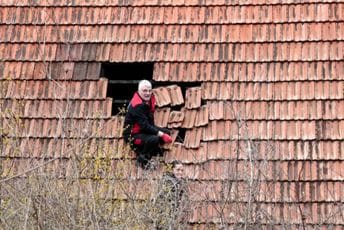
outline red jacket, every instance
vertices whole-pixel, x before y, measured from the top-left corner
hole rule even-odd
[[[144,102],[142,98],[139,95],[137,91],[131,100],[125,117],[124,126],[123,136],[126,141],[129,141],[131,135],[134,139],[135,134],[143,133],[148,134],[157,135],[159,130],[154,124],[154,113],[156,101],[153,94],[149,102]]]

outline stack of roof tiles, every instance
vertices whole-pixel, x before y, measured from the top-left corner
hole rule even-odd
[[[276,226],[330,226],[339,228],[343,226],[344,174],[344,7],[343,1],[327,0],[294,1],[289,0],[205,1],[188,0],[172,1],[145,0],[139,1],[80,1],[23,0],[0,1],[0,69],[2,117],[11,116],[10,110],[20,121],[15,130],[4,135],[17,140],[20,151],[13,155],[10,147],[2,146],[1,159],[17,159],[16,174],[25,170],[26,159],[59,158],[51,167],[59,177],[68,175],[68,160],[76,149],[67,152],[68,147],[78,140],[86,140],[90,153],[106,143],[115,159],[122,159],[123,142],[121,136],[122,118],[111,114],[112,99],[106,97],[107,79],[100,78],[101,62],[154,62],[153,79],[158,82],[173,82],[168,86],[155,89],[159,108],[155,114],[157,123],[175,130],[185,129],[185,138],[172,146],[164,158],[167,163],[177,158],[186,164],[186,176],[195,195],[194,202],[199,204],[188,220],[190,225],[225,222],[231,224],[244,221],[238,215],[240,207],[236,203],[243,207],[254,199],[260,203],[254,208],[264,210],[264,216],[254,217]],[[230,197],[230,184],[243,194],[258,180],[260,189],[259,195]],[[188,87],[184,96],[179,88],[184,82],[196,82],[200,86]],[[129,161],[128,175],[140,176],[134,165]]]

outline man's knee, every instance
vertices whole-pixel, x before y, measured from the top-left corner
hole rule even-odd
[[[156,135],[145,135],[141,134],[141,135],[136,136],[132,142],[133,146],[140,149],[141,148],[145,148],[146,146],[151,148],[157,146],[159,146],[159,137]]]
[[[159,144],[159,137],[155,135],[151,135],[147,137],[145,141],[145,144],[152,146],[158,146]]]

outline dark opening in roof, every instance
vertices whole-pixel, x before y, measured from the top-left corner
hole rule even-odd
[[[113,98],[112,115],[115,115],[122,111],[126,108],[133,94],[137,91],[138,83],[140,80],[144,79],[152,81],[154,63],[149,62],[145,63],[102,63],[101,73],[101,77],[109,79],[108,87],[107,92],[107,97]]]

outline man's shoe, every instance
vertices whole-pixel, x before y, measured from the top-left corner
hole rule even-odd
[[[164,155],[164,150],[162,148],[158,148],[158,150],[156,154],[156,156],[161,157]]]
[[[146,169],[149,162],[146,158],[140,155],[140,156],[137,157],[136,162],[136,166],[141,168],[145,170]]]

